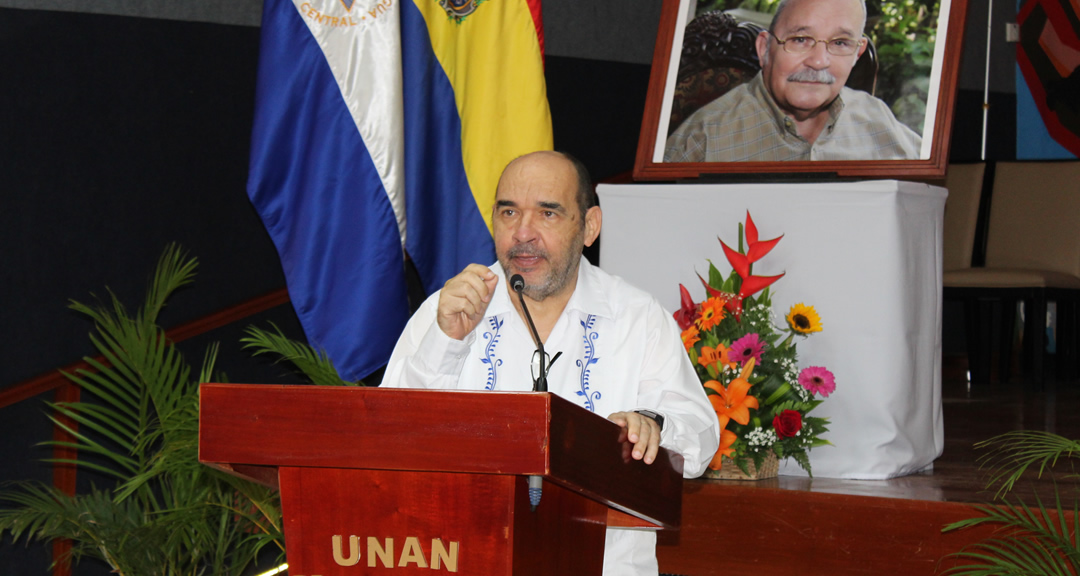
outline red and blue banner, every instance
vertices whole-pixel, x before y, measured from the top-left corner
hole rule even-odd
[[[1080,0],[1028,0],[1020,5],[1017,18],[1020,29],[1020,41],[1017,47],[1017,159],[1043,159],[1074,158],[1080,155]]]
[[[344,379],[360,379],[384,365],[408,316],[404,270],[404,251],[411,257],[429,294],[471,262],[488,263],[495,261],[489,214],[501,168],[518,155],[552,147],[551,123],[544,80],[538,0],[265,0],[248,191],[279,252],[293,304],[311,345],[326,351]]]

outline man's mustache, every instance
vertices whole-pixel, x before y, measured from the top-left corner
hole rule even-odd
[[[790,82],[815,83],[829,84],[830,85],[836,82],[836,78],[827,69],[819,70],[811,69],[807,68],[796,72],[790,75],[787,79]]]
[[[547,259],[548,255],[545,250],[526,244],[519,244],[510,248],[507,252],[507,258],[526,257],[537,257]]]

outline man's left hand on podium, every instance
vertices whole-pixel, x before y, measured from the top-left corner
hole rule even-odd
[[[655,460],[659,448],[661,431],[659,424],[651,418],[635,412],[617,412],[609,415],[608,419],[624,428],[627,440],[633,444],[632,457],[636,460],[642,460],[647,464],[652,464]]]

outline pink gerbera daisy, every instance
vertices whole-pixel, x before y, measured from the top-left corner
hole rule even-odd
[[[753,333],[740,338],[732,343],[729,350],[728,355],[729,360],[741,364],[752,358],[759,364],[761,363],[761,356],[766,344],[761,341],[758,333]]]
[[[813,394],[819,394],[824,397],[828,397],[836,388],[834,375],[830,371],[823,367],[818,367],[812,366],[803,369],[798,378],[798,381],[801,386]]]

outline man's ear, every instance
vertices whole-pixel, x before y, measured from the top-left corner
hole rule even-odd
[[[856,61],[861,57],[868,48],[869,43],[869,39],[865,39],[866,41],[862,43],[857,53],[856,57]]]
[[[767,54],[771,38],[768,31],[761,31],[756,39],[755,45],[760,64],[763,68],[767,59]]]
[[[585,221],[584,246],[591,246],[599,236],[602,223],[602,213],[599,206],[593,206],[586,212]]]

